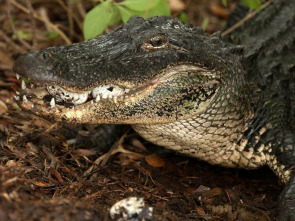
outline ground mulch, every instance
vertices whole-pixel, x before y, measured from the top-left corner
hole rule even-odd
[[[101,135],[96,125],[70,125],[52,122],[22,111],[14,101],[15,91],[20,89],[20,83],[11,69],[16,56],[29,50],[44,48],[51,46],[83,41],[81,29],[84,15],[95,3],[91,1],[80,1],[68,6],[69,1],[55,0],[22,0],[1,0],[0,5],[0,92],[0,220],[110,220],[109,213],[110,207],[116,202],[127,197],[134,196],[144,197],[147,205],[154,207],[154,220],[271,220],[275,213],[276,201],[283,186],[268,168],[250,171],[223,168],[183,156],[146,142],[131,130],[127,130],[122,139],[110,150],[102,147],[95,140]],[[228,9],[222,6],[221,1],[214,0],[186,1],[175,1],[171,6],[173,10],[172,16],[177,16],[183,9],[194,25],[202,25],[205,19],[209,20],[206,30],[209,34],[222,29],[231,11],[234,7],[236,1],[229,1]],[[53,39],[49,37],[54,29],[63,33]],[[20,38],[15,34],[20,32],[27,36]]]

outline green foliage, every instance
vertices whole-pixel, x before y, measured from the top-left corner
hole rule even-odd
[[[243,3],[244,4],[249,8],[252,9],[258,9],[261,5],[261,0],[241,0]],[[222,0],[222,3],[226,8],[227,4],[227,0]]]
[[[124,6],[132,10],[137,11],[144,11],[149,8],[149,9],[153,8],[159,4],[160,0],[126,0],[119,3],[119,4]]]
[[[125,23],[128,21],[130,17],[135,16],[150,17],[158,15],[170,15],[170,10],[168,6],[167,0],[125,0],[118,3],[112,0],[102,0],[102,2],[87,13],[85,18],[83,27],[84,35],[84,39],[89,39],[94,37],[102,33],[107,26],[118,24],[121,20]]]
[[[179,15],[179,19],[185,23],[189,22],[188,21],[187,14],[186,16],[185,12],[181,12]]]
[[[17,34],[19,37],[20,38],[25,40],[28,39],[32,38],[32,33],[30,32],[26,33],[20,30],[17,30]],[[12,39],[16,39],[16,36],[15,35],[11,36],[14,38]]]
[[[261,5],[261,0],[242,0],[242,1],[245,5],[251,9],[258,9]]]
[[[93,38],[94,37],[103,32],[110,22],[113,16],[114,12],[112,5],[110,1],[106,1],[96,6],[91,10],[89,11],[85,17],[83,29],[85,39]]]
[[[209,23],[209,18],[207,17],[205,17],[203,21],[201,26],[204,31],[205,31]]]
[[[53,39],[57,37],[58,36],[59,36],[58,32],[54,31],[45,31],[47,32],[43,32],[43,35],[47,37],[47,38],[52,40]]]
[[[227,7],[227,0],[222,0],[222,4],[226,7]]]

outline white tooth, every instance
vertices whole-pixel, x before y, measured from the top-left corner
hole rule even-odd
[[[103,99],[106,99],[108,97],[107,93],[104,93],[102,96]]]
[[[97,102],[100,101],[100,95],[97,95],[96,100]]]
[[[136,96],[140,93],[136,92]]]
[[[23,97],[23,102],[27,103],[26,102],[28,101],[26,96],[24,94]]]
[[[91,104],[95,103],[93,102],[95,101],[91,100]]]
[[[127,94],[125,97],[126,98],[128,98]]]
[[[30,83],[30,88],[33,88],[34,86],[34,84],[32,83]]]
[[[131,89],[125,89],[125,93],[128,93],[130,90]]]
[[[26,89],[26,85],[24,81],[25,80],[22,80],[21,85],[21,89],[24,90]]]
[[[34,104],[32,104],[31,107],[34,108]]]
[[[14,96],[15,100],[18,101],[20,100],[20,97],[18,96]]]
[[[50,102],[50,107],[53,108],[55,107],[55,99],[53,97]]]
[[[16,79],[19,80],[20,79],[20,75],[18,74],[16,74]]]
[[[16,94],[19,95],[21,93],[17,91],[16,90]]]

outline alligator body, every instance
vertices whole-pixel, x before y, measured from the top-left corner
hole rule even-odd
[[[39,51],[31,51],[17,59],[14,69],[18,74],[30,80],[35,86],[28,88],[22,83],[23,90],[16,99],[21,107],[38,115],[59,121],[64,121],[73,123],[108,124],[130,124],[144,138],[158,145],[164,146],[184,154],[223,166],[251,169],[267,165],[287,184],[279,199],[279,220],[295,220],[295,177],[293,172],[295,164],[294,106],[295,92],[295,1],[283,0],[275,0],[235,32],[231,33],[231,40],[234,44],[222,39],[218,33],[208,36],[199,28],[184,24],[178,20],[165,17],[157,17],[146,19],[135,17],[131,18],[128,23],[102,36],[77,44],[66,46],[54,47]]]

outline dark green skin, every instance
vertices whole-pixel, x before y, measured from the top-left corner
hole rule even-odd
[[[36,84],[43,85],[59,85],[70,91],[81,92],[89,90],[102,84],[115,84],[127,88],[139,87],[151,83],[168,70],[181,65],[192,66],[205,69],[215,74],[214,78],[217,82],[214,89],[204,86],[207,80],[201,79],[202,73],[197,72],[179,74],[168,82],[162,82],[157,86],[149,88],[147,95],[136,97],[134,102],[123,101],[115,104],[111,101],[105,101],[94,105],[88,104],[87,109],[81,116],[77,117],[82,108],[78,107],[74,110],[69,110],[61,104],[54,108],[50,108],[46,99],[37,99],[27,91],[22,92],[21,96],[25,94],[29,97],[29,101],[20,100],[19,105],[24,109],[39,115],[56,120],[78,123],[109,123],[143,125],[166,124],[188,119],[197,115],[201,105],[207,99],[212,104],[226,100],[228,111],[245,117],[248,129],[240,131],[244,138],[237,142],[237,146],[241,145],[241,140],[249,141],[242,151],[253,150],[255,155],[262,148],[262,152],[269,155],[271,159],[266,162],[282,180],[287,185],[279,198],[277,220],[295,220],[295,178],[293,170],[295,163],[295,138],[294,134],[295,112],[295,64],[295,1],[285,0],[277,0],[258,14],[236,31],[230,34],[230,41],[243,46],[244,52],[238,47],[220,38],[218,34],[208,37],[200,29],[185,25],[178,20],[165,17],[156,17],[149,19],[134,17],[125,25],[107,34],[82,43],[69,46],[52,47],[41,51],[32,51],[20,57],[15,63],[14,70],[18,73]],[[142,46],[150,43],[150,39],[157,34],[165,35],[169,39],[166,46],[148,50]],[[200,97],[205,95],[206,99],[200,103]],[[207,105],[206,113],[208,113],[212,105]],[[64,114],[71,111],[71,116]],[[286,176],[286,171],[291,173]]]

